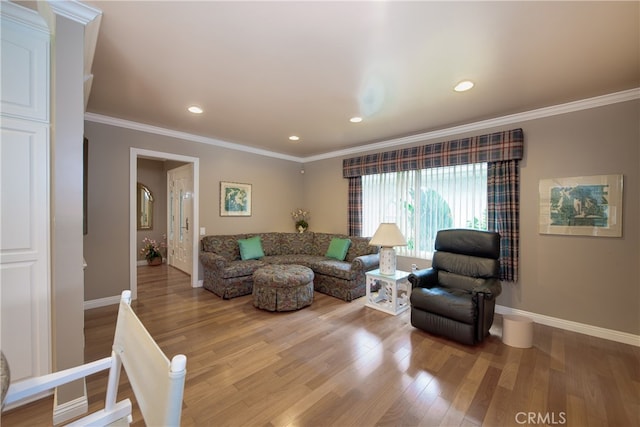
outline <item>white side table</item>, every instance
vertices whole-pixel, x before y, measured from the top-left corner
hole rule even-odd
[[[408,309],[410,305],[410,300],[411,286],[408,280],[409,272],[397,270],[394,275],[382,275],[378,269],[366,272],[366,306],[394,315],[398,315]]]

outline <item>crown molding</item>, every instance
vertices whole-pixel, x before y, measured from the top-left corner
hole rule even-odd
[[[55,14],[62,16],[86,26],[97,19],[101,19],[102,11],[76,0],[49,0],[48,3]]]
[[[509,115],[453,127],[374,143],[363,146],[303,158],[302,163],[357,154],[365,152],[415,143],[423,143],[427,141],[475,131],[480,131],[490,128],[514,124],[537,119],[569,113],[633,100],[640,99],[640,87],[628,90],[567,103]]]
[[[24,7],[12,2],[4,1],[0,1],[0,14],[3,19],[7,19],[19,24],[27,26],[35,30],[49,34],[51,33],[45,20],[37,11]]]
[[[228,149],[239,151],[301,163],[302,158],[283,154],[239,144],[229,142],[221,140],[168,129],[140,123],[93,113],[85,113],[85,120],[92,122],[111,125],[113,126],[165,136],[195,142],[206,144]]]
[[[480,131],[490,128],[509,125],[542,118],[564,114],[634,100],[640,99],[640,87],[628,90],[614,93],[519,113],[429,132],[368,144],[363,146],[306,157],[299,157],[278,153],[220,140],[167,129],[101,115],[93,113],[85,113],[85,120],[93,122],[105,124],[192,141],[245,152],[301,163],[305,163],[350,155],[409,144],[419,143],[469,132]]]

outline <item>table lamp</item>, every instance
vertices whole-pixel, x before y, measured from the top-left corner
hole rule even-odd
[[[396,254],[393,246],[406,246],[407,243],[398,226],[394,223],[381,223],[371,240],[370,240],[369,244],[375,246],[380,246],[380,274],[385,275],[394,275],[396,271]]]

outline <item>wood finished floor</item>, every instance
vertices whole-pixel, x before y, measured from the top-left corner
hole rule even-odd
[[[395,317],[363,306],[362,299],[348,303],[316,292],[313,305],[296,312],[274,313],[254,309],[250,295],[226,301],[205,290],[190,287],[187,275],[164,266],[138,268],[138,299],[131,305],[169,358],[178,353],[187,354],[187,376],[183,407],[182,426],[515,426],[519,425],[640,426],[640,348],[535,324],[533,349],[511,348],[500,343],[501,319],[498,315],[490,338],[477,347],[468,347],[429,335],[410,326],[409,312]],[[85,313],[86,361],[108,356],[114,329],[117,305],[89,310]],[[1,414],[2,426],[51,425],[52,397]],[[87,382],[90,411],[102,408],[106,375],[95,374]],[[133,397],[125,375],[121,376],[120,398]],[[134,399],[134,426],[144,425]]]

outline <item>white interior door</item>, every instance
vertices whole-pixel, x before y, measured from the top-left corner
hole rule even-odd
[[[193,181],[193,165],[191,163],[168,171],[167,181],[168,183],[168,202],[169,208],[168,223],[168,264],[185,272],[191,275],[193,262],[193,240],[194,236],[193,225],[193,189],[194,185]]]
[[[50,36],[45,21],[31,11],[4,1],[0,10],[0,67],[1,71],[0,110],[0,346],[10,365],[12,381],[50,373],[51,365],[50,224],[50,159],[49,90]]]
[[[49,247],[49,207],[48,172],[49,151],[48,126],[2,117],[0,143],[0,194],[1,198],[0,263],[0,309],[1,339],[0,346],[11,364],[11,380],[18,380],[50,372],[50,340]]]

